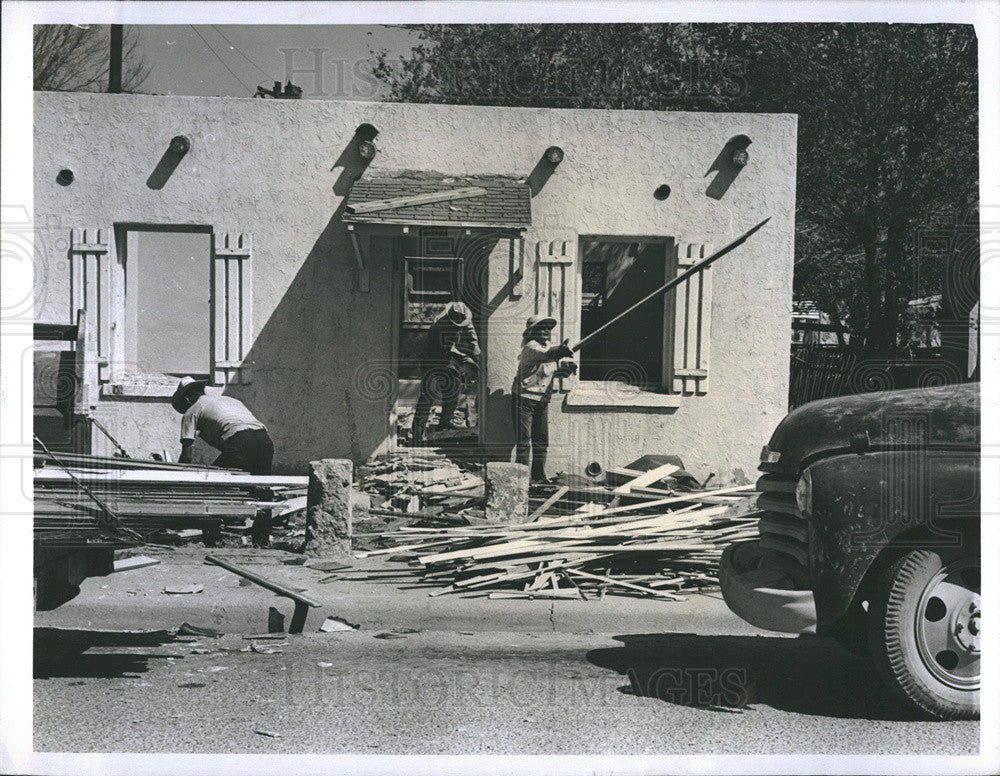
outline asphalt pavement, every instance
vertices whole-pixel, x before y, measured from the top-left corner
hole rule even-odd
[[[305,634],[250,638],[265,631],[270,606],[290,614],[287,602],[216,567],[204,566],[199,551],[174,553],[162,565],[87,581],[80,597],[55,611],[36,614],[34,736],[35,751],[416,754],[904,754],[977,754],[979,723],[911,720],[885,693],[867,664],[827,639],[769,634],[741,622],[711,591],[676,602],[610,596],[590,601],[530,601],[434,597],[386,562],[359,564],[327,583],[317,581],[329,575],[301,566],[285,566],[280,552],[257,556],[255,570],[303,589],[324,605],[310,614]],[[222,637],[176,636],[182,621],[226,631]],[[358,631],[316,632],[329,614],[359,625]],[[170,595],[165,586],[203,585],[202,593]]]

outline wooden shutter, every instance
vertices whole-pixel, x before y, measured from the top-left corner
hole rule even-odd
[[[233,382],[250,384],[250,364],[244,362],[252,342],[252,234],[228,232],[213,234],[212,277],[212,378],[215,383],[223,385]]]
[[[706,394],[708,389],[711,312],[712,271],[710,267],[695,274],[675,288],[675,322],[673,335],[674,353],[672,368],[672,389],[674,393],[689,394]],[[677,242],[677,276],[711,254],[711,246],[704,243]]]
[[[71,232],[70,263],[70,319],[76,323],[81,310],[85,312],[88,348],[86,371],[80,375],[86,389],[91,391],[95,401],[99,382],[106,382],[109,378],[112,347],[112,300],[121,293],[120,283],[116,283],[112,254],[112,233],[110,229],[100,228],[74,228]]]
[[[536,243],[536,275],[534,312],[538,314],[553,316],[558,320],[558,327],[553,332],[553,341],[561,342],[570,336],[567,316],[571,311],[573,302],[572,285],[575,281],[575,274],[571,268],[576,255],[577,240],[542,240]],[[570,389],[569,380],[560,377],[556,382],[557,390],[564,392]]]

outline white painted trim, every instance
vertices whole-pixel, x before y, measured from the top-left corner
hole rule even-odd
[[[581,382],[566,395],[566,406],[595,409],[613,409],[648,408],[675,409],[683,405],[684,397],[676,394],[668,394],[643,391],[627,391],[619,384],[594,381]]]

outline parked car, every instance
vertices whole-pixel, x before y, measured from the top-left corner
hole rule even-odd
[[[758,484],[759,539],[729,546],[720,564],[720,582],[727,605],[744,620],[768,630],[829,635],[869,655],[891,692],[920,713],[943,719],[978,718],[980,698],[980,384],[972,383],[831,398],[806,404],[785,416],[762,451]]]

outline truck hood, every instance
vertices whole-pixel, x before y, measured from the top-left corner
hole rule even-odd
[[[859,446],[874,449],[917,445],[938,448],[978,449],[980,444],[980,383],[953,385],[873,393],[831,398],[806,404],[787,415],[776,428],[768,444],[770,451],[780,453],[780,459],[774,464],[763,464],[760,468],[769,472],[797,470],[820,456],[852,450],[852,436],[857,451]]]

